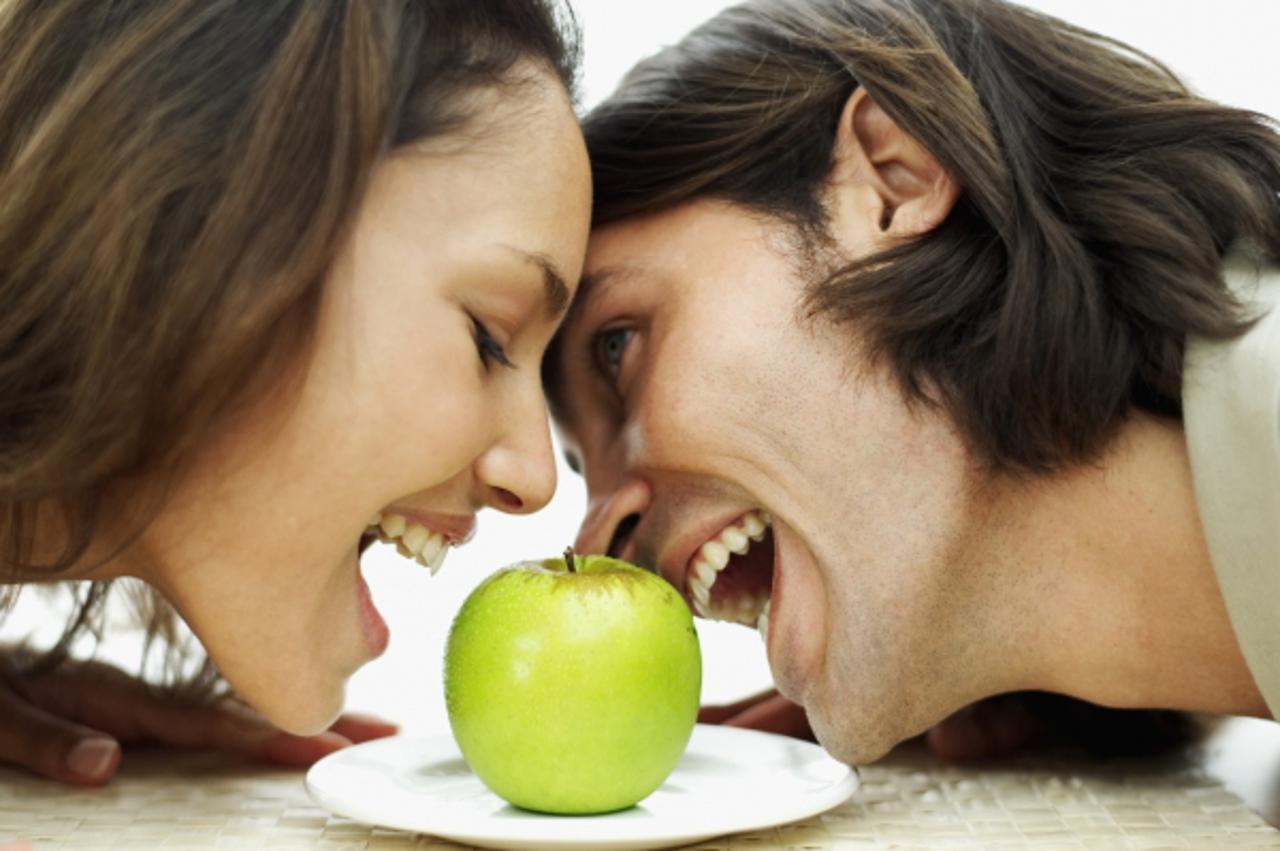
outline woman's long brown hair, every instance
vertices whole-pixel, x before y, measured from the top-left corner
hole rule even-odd
[[[75,576],[106,515],[133,512],[116,548],[125,546],[163,499],[162,491],[133,506],[117,504],[142,475],[175,469],[218,418],[260,394],[288,392],[288,366],[304,359],[325,272],[379,159],[392,149],[456,131],[469,120],[467,93],[481,87],[520,86],[526,61],[544,67],[572,89],[578,45],[571,15],[552,0],[9,0],[0,4],[0,580],[14,582]],[[47,664],[57,664],[77,634],[98,628],[105,585],[85,584],[77,613]],[[32,549],[36,515],[66,529],[60,552],[40,559]],[[145,600],[151,638],[175,635],[172,615]]]
[[[903,128],[930,150],[962,186],[962,197],[940,228],[889,251],[819,269],[807,306],[855,327],[873,353],[891,366],[909,399],[945,408],[980,460],[1003,472],[1040,474],[1094,458],[1133,409],[1180,416],[1182,360],[1187,335],[1230,338],[1249,323],[1222,280],[1222,261],[1231,246],[1249,243],[1272,258],[1280,257],[1280,140],[1272,119],[1195,97],[1158,61],[1112,40],[1001,0],[754,0],[723,12],[674,45],[641,62],[584,123],[595,180],[595,222],[600,224],[707,196],[737,203],[795,225],[807,245],[830,246],[823,199],[839,114],[854,88],[861,85]]]

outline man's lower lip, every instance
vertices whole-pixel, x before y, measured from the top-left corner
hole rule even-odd
[[[771,596],[768,641],[765,650],[770,669],[780,693],[798,703],[802,703],[809,673],[803,661],[791,657],[794,646],[788,650],[788,642],[794,644],[795,637],[787,632],[787,610],[786,595],[782,580],[783,551],[794,546],[789,530],[782,528],[775,515],[772,532],[774,541],[774,569]],[[788,664],[775,664],[775,654],[779,660]]]
[[[765,654],[766,660],[772,672],[774,667],[770,652],[776,641],[780,617],[782,593],[780,580],[781,574],[781,546],[778,536],[776,517],[770,531],[772,536],[774,560],[769,598],[769,622],[765,645]]]
[[[357,593],[360,624],[362,635],[371,654],[376,657],[384,652],[389,642],[389,628],[373,603],[369,588],[357,567]]]

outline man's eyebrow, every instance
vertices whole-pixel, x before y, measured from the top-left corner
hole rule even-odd
[[[570,293],[564,277],[553,261],[547,255],[507,246],[525,261],[539,269],[543,275],[544,287],[544,310],[548,319],[559,319],[567,309],[570,301]]]
[[[616,285],[632,278],[638,274],[637,270],[624,266],[610,266],[597,269],[591,273],[586,273],[581,277],[575,297],[573,309],[575,313],[586,306],[590,301],[601,293],[610,289]]]

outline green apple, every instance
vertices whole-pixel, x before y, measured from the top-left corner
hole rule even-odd
[[[455,738],[470,767],[493,792],[518,807],[551,814],[588,814],[610,812],[634,805],[659,787],[682,756],[695,723],[700,700],[701,654],[691,615],[682,597],[662,578],[626,562],[603,556],[574,556],[569,549],[564,558],[515,564],[488,577],[467,598],[453,622],[446,645],[444,685],[448,717]]]

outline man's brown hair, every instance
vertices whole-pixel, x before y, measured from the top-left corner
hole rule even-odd
[[[533,79],[524,66],[533,62],[573,88],[578,43],[569,10],[554,0],[10,0],[0,4],[0,581],[59,578],[82,559],[121,483],[175,468],[217,420],[258,392],[284,392],[285,367],[304,359],[326,272],[378,160],[393,149],[465,129],[475,102],[466,95],[482,87],[517,87]],[[67,531],[60,554],[38,559],[32,551],[36,513],[55,517]],[[95,618],[105,586],[91,584],[59,650]],[[135,535],[163,493],[139,509]],[[152,634],[171,631],[171,622],[156,616]]]
[[[828,270],[808,293],[808,309],[857,325],[874,355],[891,365],[909,399],[945,408],[979,458],[1000,471],[1043,473],[1095,457],[1134,408],[1179,416],[1183,349],[1189,333],[1220,339],[1240,333],[1248,322],[1222,280],[1221,263],[1230,246],[1247,242],[1274,258],[1280,255],[1280,140],[1269,118],[1196,98],[1159,62],[1116,41],[1000,0],[758,0],[731,8],[637,66],[583,124],[594,170],[596,225],[707,196],[736,203],[794,224],[810,246],[830,241],[822,199],[840,112],[855,87],[862,86],[895,121],[932,153],[963,188],[957,206],[936,230],[881,253]]]

